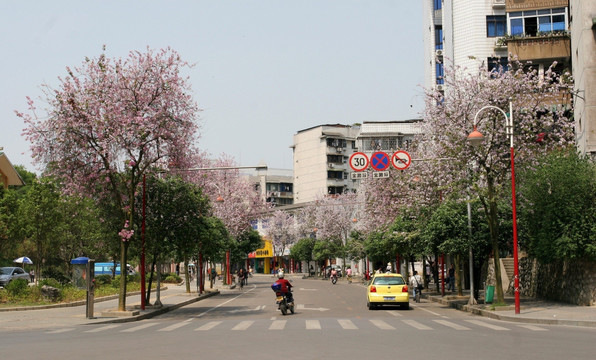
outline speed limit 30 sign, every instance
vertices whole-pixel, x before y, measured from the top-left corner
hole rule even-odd
[[[350,156],[349,162],[350,166],[354,171],[358,172],[363,171],[367,169],[369,165],[369,160],[366,154],[365,154],[361,152],[356,152]]]

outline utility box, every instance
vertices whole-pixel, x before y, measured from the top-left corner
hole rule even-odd
[[[488,285],[486,289],[485,299],[485,303],[491,303],[493,302],[495,286],[491,285]]]
[[[79,257],[71,260],[71,264],[73,265],[73,282],[78,289],[86,289],[87,294],[86,301],[86,317],[90,319],[94,318],[94,288],[95,280],[94,275],[95,265],[95,261],[86,257]]]

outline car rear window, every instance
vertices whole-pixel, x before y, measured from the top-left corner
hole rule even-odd
[[[375,277],[373,284],[378,285],[404,285],[405,283],[402,277]]]

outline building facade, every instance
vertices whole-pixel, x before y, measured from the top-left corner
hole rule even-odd
[[[589,155],[596,160],[596,1],[576,0],[570,0],[571,34],[571,48],[574,83],[574,115],[576,126],[576,137],[577,147],[580,152]]]

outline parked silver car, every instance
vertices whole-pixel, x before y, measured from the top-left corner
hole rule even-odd
[[[26,272],[20,267],[0,267],[0,286],[5,286],[9,284],[12,280],[21,278],[27,280],[28,283],[30,280],[30,274]]]

